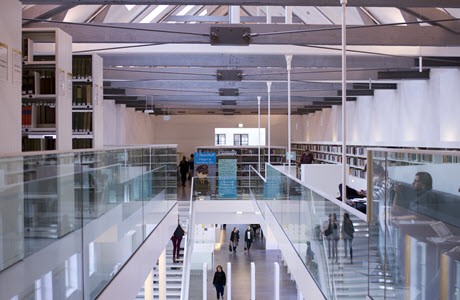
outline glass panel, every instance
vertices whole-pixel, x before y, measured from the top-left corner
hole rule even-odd
[[[176,197],[176,146],[159,146],[64,153],[57,153],[0,158],[0,276],[12,280],[13,268],[7,268],[29,256],[29,261],[42,260],[41,266],[34,270],[40,277],[24,284],[27,288],[10,295],[1,294],[8,298],[41,297],[59,299],[94,299],[126,262],[175,203]],[[16,282],[24,282],[22,276]]]
[[[385,280],[379,282],[370,276],[369,295],[376,299],[388,297],[419,299],[456,299],[457,280],[456,267],[460,258],[458,254],[458,246],[460,242],[460,201],[457,177],[460,172],[459,152],[378,150],[370,151],[372,163],[371,175],[373,179],[372,220],[370,227],[369,250],[378,249],[380,257],[379,263],[369,269],[370,274],[385,274]]]

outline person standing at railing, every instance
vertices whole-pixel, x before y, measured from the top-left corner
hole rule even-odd
[[[350,218],[349,213],[344,213],[344,217],[342,226],[341,231],[342,229],[342,236],[344,243],[345,259],[348,255],[347,251],[349,247],[350,261],[351,265],[353,262],[353,257],[352,244],[354,236],[355,229],[354,228],[353,223]],[[348,243],[348,248],[347,246]]]
[[[220,298],[221,296],[223,300],[224,298],[224,288],[226,284],[226,276],[224,271],[223,270],[221,265],[218,265],[216,268],[216,272],[215,272],[213,280],[213,284],[216,290],[217,295],[217,299],[222,299]]]

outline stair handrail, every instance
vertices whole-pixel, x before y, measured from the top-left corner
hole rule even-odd
[[[190,271],[191,263],[191,257],[193,250],[194,237],[193,232],[194,221],[193,198],[194,183],[195,177],[192,177],[191,184],[191,193],[190,197],[188,218],[186,234],[184,236],[186,240],[184,248],[183,264],[182,275],[182,280],[181,293],[180,300],[189,300]]]

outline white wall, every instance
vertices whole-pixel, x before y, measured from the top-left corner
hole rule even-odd
[[[21,107],[21,75],[15,84],[13,81],[13,50],[21,51],[21,3],[16,0],[3,0],[0,12],[0,43],[8,45],[7,56],[8,54],[7,80],[0,80],[0,97],[2,105],[0,112],[0,144],[0,153],[14,153],[21,152],[21,116],[22,112]],[[22,68],[21,61],[19,67]]]
[[[225,134],[226,138],[226,145],[230,146],[234,145],[234,134],[248,134],[248,146],[255,146],[259,145],[259,137],[258,139],[259,132],[259,128],[246,128],[215,128],[215,134]],[[260,145],[265,147],[266,143],[265,141],[266,137],[266,132],[265,128],[260,128]]]
[[[258,127],[257,116],[251,115],[244,115],[240,116],[234,115],[228,116],[220,115],[216,116],[204,115],[190,115],[186,116],[171,116],[170,121],[164,121],[162,116],[155,116],[155,133],[154,144],[166,144],[171,143],[178,144],[178,152],[188,155],[194,152],[197,146],[214,146],[214,129],[225,127],[237,127],[239,123],[243,123],[245,127]],[[271,144],[274,146],[287,146],[287,116],[283,115],[275,115],[271,117]],[[267,128],[268,135],[267,116],[261,116],[261,127]]]
[[[116,105],[114,101],[110,100],[104,100],[103,110],[104,120],[104,145],[119,145],[142,144],[154,144],[154,116],[137,111],[133,108],[128,108],[124,105]]]
[[[458,99],[460,95],[460,69],[455,68],[447,69],[431,69],[430,80],[413,80],[397,81],[398,86],[397,90],[376,90],[374,96],[358,97],[357,102],[347,102],[347,143],[371,145],[413,146],[426,147],[459,148],[460,144],[460,103]],[[303,123],[304,131],[297,141],[341,141],[341,106],[334,106],[331,108],[306,116]]]

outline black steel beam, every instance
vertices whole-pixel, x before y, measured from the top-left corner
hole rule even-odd
[[[374,94],[374,90],[364,89],[358,89],[356,90],[347,90],[347,97],[348,95],[353,96],[373,96]],[[342,94],[342,90],[338,90],[337,93],[338,96],[341,96]]]
[[[392,90],[397,89],[397,84],[395,83],[376,83],[373,82],[369,83],[353,83],[353,89],[394,89]]]
[[[378,79],[389,79],[394,80],[415,79],[429,79],[430,77],[430,70],[425,69],[420,72],[416,70],[398,71],[384,71],[378,72]]]

